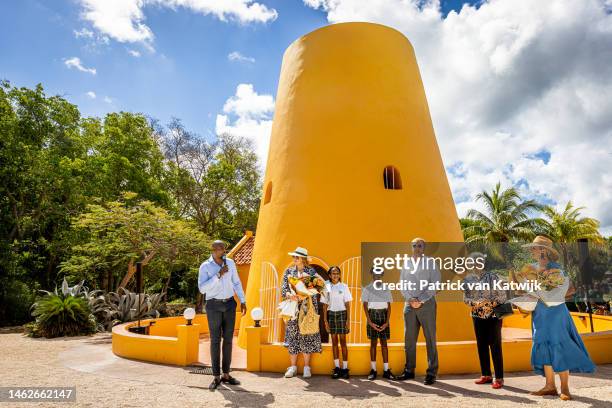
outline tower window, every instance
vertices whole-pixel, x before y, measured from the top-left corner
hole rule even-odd
[[[384,168],[383,175],[384,188],[392,190],[398,190],[402,189],[402,185],[401,178],[399,171],[396,167],[392,166],[388,166]]]
[[[271,181],[267,183],[267,184],[264,195],[264,205],[270,202],[272,193],[272,183]]]

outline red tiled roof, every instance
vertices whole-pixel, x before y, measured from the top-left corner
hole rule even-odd
[[[233,255],[233,258],[236,264],[238,265],[251,264],[252,253],[254,248],[255,236],[250,236],[235,252]]]

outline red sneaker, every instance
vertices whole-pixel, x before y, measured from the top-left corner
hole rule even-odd
[[[475,380],[475,384],[479,384],[479,385],[492,383],[493,382],[493,378],[490,376],[482,376],[477,380]]]
[[[499,389],[503,387],[504,380],[502,379],[497,379],[493,381],[492,386],[493,389]]]

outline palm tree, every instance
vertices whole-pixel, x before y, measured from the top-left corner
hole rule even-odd
[[[538,233],[547,236],[560,246],[563,256],[565,265],[567,265],[568,259],[568,247],[580,239],[586,239],[591,242],[597,244],[603,244],[605,240],[598,231],[601,222],[593,218],[585,217],[581,217],[580,214],[584,207],[575,207],[569,200],[562,211],[557,211],[553,206],[545,206],[542,210],[544,218],[538,220]]]
[[[514,187],[502,190],[499,181],[491,192],[483,191],[476,196],[476,201],[484,202],[485,212],[472,209],[468,211],[466,220],[462,223],[464,226],[463,231],[466,243],[480,243],[488,247],[497,255],[503,258],[501,251],[495,243],[505,243],[515,240],[531,240],[535,234],[538,221],[530,216],[529,212],[540,210],[541,206],[533,200],[522,200],[520,195]]]

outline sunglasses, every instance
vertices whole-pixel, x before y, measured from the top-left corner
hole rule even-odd
[[[413,243],[412,246],[412,248],[423,248],[423,244],[418,243],[417,245],[417,243]]]

